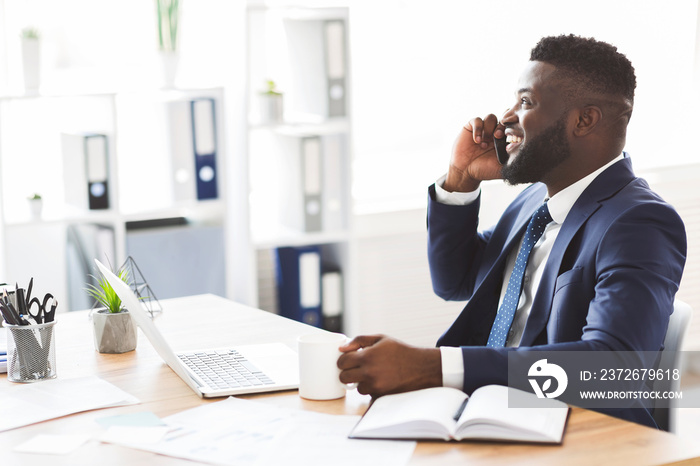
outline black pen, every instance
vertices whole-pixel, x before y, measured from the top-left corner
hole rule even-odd
[[[459,420],[463,413],[468,403],[469,398],[467,397],[463,402],[453,417],[454,421],[459,421]]]
[[[19,321],[18,321],[6,290],[5,288],[2,299],[2,304],[3,304],[2,308],[6,311],[7,315],[3,313],[4,318],[8,324],[13,325],[19,325]]]
[[[18,317],[18,321],[19,325],[30,325],[30,322],[23,317],[28,315],[27,308],[27,304],[25,298],[24,289],[18,287],[16,290],[16,295],[17,307],[15,312]]]
[[[27,290],[26,296],[26,300],[28,303],[31,299],[31,293],[33,286],[33,277],[31,277],[30,280]]]
[[[19,314],[14,307],[11,302],[8,301],[7,304],[6,308],[10,313],[13,322],[11,323],[14,325],[22,325],[22,321],[19,316]]]
[[[26,320],[21,317],[22,312],[18,312],[18,311],[9,299],[9,296],[8,299],[8,308],[11,312],[15,321],[16,321],[16,325],[28,325],[30,324]],[[17,294],[16,296],[16,300],[18,298]],[[19,300],[18,302],[18,308],[19,306]]]
[[[27,313],[27,305],[25,297],[25,289],[16,286],[16,295],[17,309],[19,312],[19,314],[26,315]]]
[[[0,313],[2,314],[3,318],[7,324],[14,325],[15,323],[12,318],[12,316],[10,312],[2,302],[2,305],[0,305]]]

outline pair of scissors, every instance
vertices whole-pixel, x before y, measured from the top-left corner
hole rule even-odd
[[[44,297],[43,302],[40,302],[37,297],[31,299],[28,304],[28,315],[35,320],[36,324],[40,324],[52,322],[54,319],[56,304],[54,297],[48,292]],[[47,306],[49,299],[53,299],[53,304],[50,310],[47,311]],[[36,313],[32,312],[36,304]]]

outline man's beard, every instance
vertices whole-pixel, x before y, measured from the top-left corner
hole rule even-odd
[[[512,185],[538,182],[542,181],[548,172],[563,162],[572,155],[566,136],[566,125],[565,118],[561,117],[558,121],[528,142],[522,145],[515,159],[509,164],[503,166],[501,170],[502,177],[507,183]]]

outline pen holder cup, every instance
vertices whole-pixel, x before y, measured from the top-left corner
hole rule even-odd
[[[27,383],[56,378],[56,363],[54,329],[55,321],[49,323],[32,325],[13,325],[5,324],[8,330],[7,347],[7,376],[9,381],[14,382]]]

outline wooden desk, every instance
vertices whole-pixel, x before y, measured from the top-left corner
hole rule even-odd
[[[142,333],[136,351],[120,355],[99,354],[94,349],[92,330],[86,311],[58,315],[56,330],[58,376],[67,378],[97,375],[139,398],[142,404],[77,414],[5,432],[0,434],[0,448],[3,466],[16,464],[44,466],[49,462],[53,465],[187,465],[191,462],[107,444],[92,440],[69,456],[51,456],[14,453],[11,448],[41,433],[96,433],[98,429],[94,419],[122,413],[151,411],[161,417],[217,400],[203,400],[196,396],[162,361]],[[464,443],[418,442],[411,465],[492,464],[572,465],[613,464],[653,465],[660,464],[700,464],[700,445],[690,443],[676,436],[576,407],[571,413],[563,446],[516,445],[489,443]],[[319,330],[210,295],[163,300],[164,313],[156,319],[156,323],[173,347],[178,350],[252,343],[282,341],[295,349],[297,335]],[[271,394],[244,396],[249,399],[282,406],[335,414],[362,414],[369,404],[369,398],[352,391],[345,399],[317,402],[300,399],[296,391]],[[0,391],[23,389],[23,385],[8,382],[4,373],[0,378]]]

